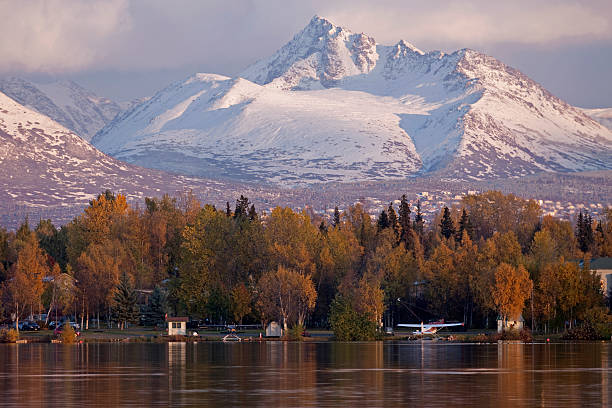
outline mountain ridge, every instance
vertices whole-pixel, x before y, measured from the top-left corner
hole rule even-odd
[[[122,109],[118,104],[111,100],[97,95],[72,81],[65,80],[43,83],[37,83],[16,77],[0,79],[0,91],[21,104],[49,117],[77,134],[88,141],[103,127],[111,121]]]
[[[96,134],[92,142],[104,151],[129,162],[197,176],[271,182],[286,185],[326,181],[387,180],[435,173],[465,179],[515,177],[546,171],[572,172],[605,169],[612,167],[612,132],[576,108],[559,99],[519,71],[487,55],[466,48],[449,54],[438,51],[424,52],[402,40],[391,46],[377,44],[373,38],[335,25],[325,19],[315,16],[306,27],[270,57],[257,61],[242,72],[238,78],[198,74],[164,88],[148,101],[123,114]]]

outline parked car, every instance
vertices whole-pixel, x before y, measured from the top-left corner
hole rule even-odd
[[[61,327],[68,321],[53,321],[48,324],[49,329],[55,329],[59,327]],[[80,326],[78,323],[74,322],[70,322],[70,325],[76,330],[80,330]]]
[[[20,321],[18,326],[20,331],[37,331],[41,328],[40,327],[37,323],[33,321],[26,320],[24,321]]]

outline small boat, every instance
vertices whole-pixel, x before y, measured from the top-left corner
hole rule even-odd
[[[224,341],[222,342],[230,342],[237,341],[239,342],[243,340],[240,337],[233,333],[232,333],[225,335],[222,340]]]

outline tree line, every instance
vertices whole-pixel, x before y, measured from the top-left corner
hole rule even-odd
[[[89,322],[114,321],[122,325],[139,320],[155,325],[167,313],[205,319],[212,323],[266,322],[277,319],[285,328],[302,326],[331,327],[347,339],[372,337],[382,326],[438,318],[465,322],[468,327],[492,327],[497,317],[511,320],[522,314],[530,326],[541,331],[559,330],[583,323],[608,321],[609,317],[599,279],[589,269],[589,259],[598,256],[612,256],[612,208],[598,221],[581,211],[573,222],[543,215],[537,202],[494,191],[464,197],[459,208],[444,207],[430,222],[425,221],[419,203],[411,204],[405,195],[384,209],[375,220],[360,203],[336,210],[329,219],[311,211],[277,207],[267,213],[260,212],[243,196],[221,209],[201,203],[191,194],[146,199],[144,209],[129,205],[124,196],[107,191],[91,201],[79,216],[57,230],[49,220],[42,220],[32,230],[27,219],[15,233],[0,229],[0,277],[2,318],[22,318],[45,310],[49,316],[67,314],[78,316],[87,329]]]

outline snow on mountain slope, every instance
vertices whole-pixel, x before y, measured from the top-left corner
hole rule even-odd
[[[93,135],[113,119],[121,110],[120,106],[109,99],[100,97],[71,81],[63,81],[36,84],[22,79],[14,78],[0,79],[0,91],[20,103],[51,118],[79,135],[86,140],[90,140]]]
[[[447,54],[437,51],[425,53],[403,40],[391,46],[379,45],[366,34],[356,34],[315,16],[306,27],[271,57],[257,62],[245,70],[238,79],[198,73],[159,92],[154,97],[119,116],[91,140],[97,147],[114,156],[140,165],[200,176],[262,180],[292,184],[320,181],[347,181],[392,179],[433,172],[464,179],[522,175],[544,171],[577,171],[612,168],[612,133],[579,110],[558,99],[521,73],[488,56],[466,49]]]
[[[410,139],[398,125],[400,119],[391,110],[410,111],[399,103],[362,92],[325,90],[305,92],[289,92],[260,86],[243,79],[198,74],[183,82],[174,84],[160,92],[146,103],[119,117],[92,140],[96,146],[114,156],[141,165],[197,175],[243,179],[292,182],[304,177],[313,180],[342,180],[346,178],[402,178],[418,170],[420,162]],[[126,141],[124,135],[131,135]]]
[[[612,130],[612,108],[606,108],[584,109],[583,107],[582,111],[589,116],[604,126],[611,130]]]
[[[99,151],[74,133],[53,120],[18,103],[0,92],[0,216],[10,211],[11,206],[24,206],[30,208],[73,208],[65,214],[68,219],[75,215],[74,206],[82,208],[90,199],[106,189],[125,194],[130,200],[141,199],[146,196],[159,196],[165,193],[175,194],[188,189],[209,202],[223,203],[229,197],[235,197],[239,189],[216,181],[197,180],[142,168],[121,162]]]

